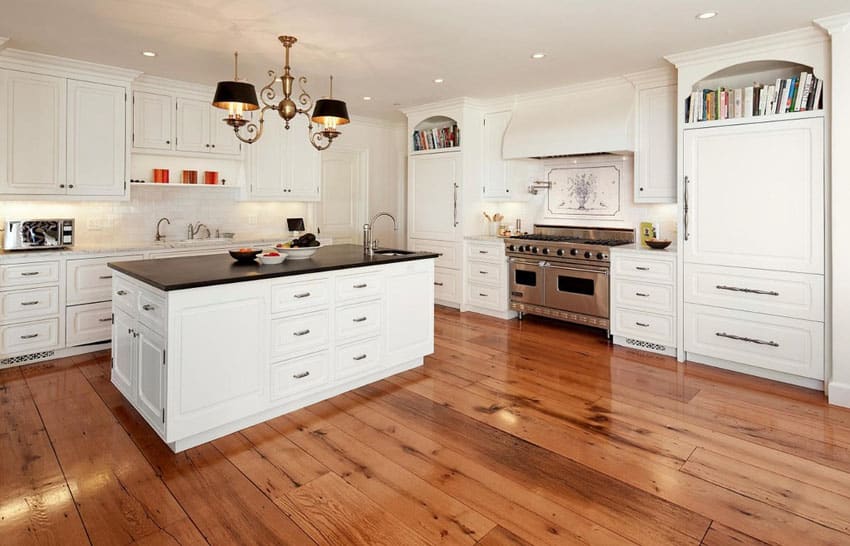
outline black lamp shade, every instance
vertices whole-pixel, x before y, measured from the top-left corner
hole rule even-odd
[[[242,103],[242,111],[250,111],[259,109],[259,106],[255,89],[253,85],[247,82],[235,81],[223,81],[218,83],[213,100],[212,105],[221,109],[230,110],[231,104],[235,104]]]
[[[320,99],[316,101],[311,120],[316,123],[326,126],[336,126],[346,124],[350,122],[349,116],[345,102],[335,99]]]

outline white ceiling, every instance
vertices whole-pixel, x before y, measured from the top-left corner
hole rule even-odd
[[[662,55],[808,26],[814,18],[850,11],[849,0],[607,0],[235,0],[0,0],[0,36],[10,36],[9,47],[136,69],[154,75],[210,84],[232,77],[232,50],[240,50],[240,73],[260,88],[266,81],[265,70],[282,66],[282,49],[275,37],[285,33],[299,37],[292,54],[293,71],[310,77],[308,89],[315,98],[327,93],[326,75],[334,73],[336,95],[348,101],[351,114],[392,118],[400,107],[461,96],[488,98],[566,85],[665,65]],[[694,15],[709,10],[720,12],[714,20],[698,21]],[[540,50],[547,58],[534,62],[529,56]],[[156,50],[156,58],[142,57],[141,50]],[[433,84],[434,78],[445,78],[444,84]],[[374,97],[370,103],[362,100],[364,94]]]

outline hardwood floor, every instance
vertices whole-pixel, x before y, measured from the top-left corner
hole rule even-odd
[[[597,333],[535,318],[509,322],[437,308],[435,353],[424,366],[175,455],[163,444],[109,382],[109,354],[100,353],[0,371],[0,541],[4,544],[362,544],[397,545],[637,544],[660,545],[850,544],[850,411],[826,405],[822,394],[610,345]]]

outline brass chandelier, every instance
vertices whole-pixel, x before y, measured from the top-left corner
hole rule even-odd
[[[308,137],[312,145],[319,151],[327,149],[340,134],[338,126],[350,123],[346,103],[333,97],[333,76],[330,77],[330,89],[329,98],[316,100],[314,107],[312,97],[303,89],[308,80],[303,76],[298,79],[300,93],[295,100],[292,96],[295,77],[291,75],[290,58],[290,48],[297,42],[297,38],[292,36],[280,36],[279,40],[285,49],[285,62],[282,75],[278,77],[274,70],[267,71],[271,81],[261,89],[260,97],[264,106],[260,109],[254,85],[238,79],[238,53],[234,53],[234,80],[218,82],[212,105],[229,111],[223,121],[233,128],[236,136],[240,141],[251,144],[260,139],[263,133],[264,115],[268,109],[276,111],[283,120],[286,129],[290,129],[290,122],[297,114],[305,115],[308,120]],[[250,121],[244,117],[244,112],[260,110],[257,122]],[[283,96],[278,102],[274,85],[279,79],[281,83]],[[321,125],[321,129],[314,132],[314,123]],[[241,127],[245,128],[245,137],[240,132]]]

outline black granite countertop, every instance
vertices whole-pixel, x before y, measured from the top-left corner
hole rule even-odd
[[[416,260],[435,258],[440,254],[422,252],[393,256],[381,255],[365,256],[360,245],[331,245],[319,248],[310,259],[296,260],[287,259],[280,265],[261,265],[258,261],[246,264],[238,263],[224,250],[219,254],[199,256],[117,262],[108,263],[110,268],[164,291],[177,290],[264,279],[386,264]]]

